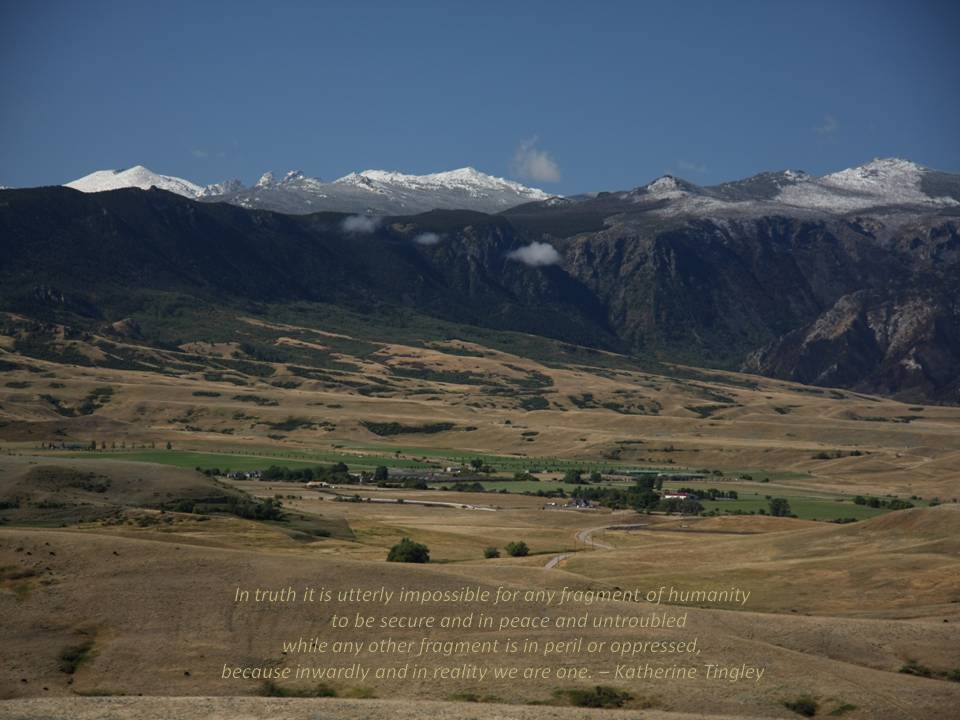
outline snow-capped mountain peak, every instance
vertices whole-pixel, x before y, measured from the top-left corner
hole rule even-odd
[[[646,185],[643,189],[649,194],[662,198],[678,197],[696,192],[699,188],[691,183],[668,174],[660,177]]]
[[[863,165],[828,174],[819,178],[809,178],[804,182],[784,187],[776,199],[784,204],[840,212],[883,206],[943,206],[960,204],[952,197],[936,197],[926,192],[923,186],[924,177],[932,171],[914,162],[898,158],[877,158]]]
[[[502,192],[515,193],[530,201],[547,199],[550,195],[538,189],[528,187],[514,181],[485,174],[471,167],[462,167],[454,170],[422,175],[412,175],[395,171],[373,170],[352,173],[334,181],[339,184],[359,186],[374,191],[384,191],[389,187],[400,191],[413,190],[450,190],[470,193],[475,196],[481,196],[485,193]]]
[[[134,187],[145,189],[156,187],[195,199],[226,202],[252,208],[259,208],[297,214],[328,210],[369,214],[409,214],[435,209],[468,209],[486,212],[497,212],[526,202],[546,200],[552,196],[542,191],[506,179],[485,174],[471,167],[423,175],[413,175],[395,171],[373,170],[352,173],[330,183],[292,169],[281,176],[266,171],[252,187],[247,188],[238,180],[215,183],[204,187],[179,178],[156,174],[141,165],[125,170],[99,171],[69,183],[69,187],[88,192]]]
[[[163,189],[191,198],[295,214],[311,213],[325,210],[370,215],[405,215],[439,209],[499,212],[527,202],[556,202],[556,198],[538,189],[467,167],[421,175],[374,169],[351,173],[329,183],[294,169],[283,174],[266,173],[249,189],[236,179],[203,187],[184,179],[159,174],[139,165],[127,169],[98,171],[67,184],[88,193],[130,187]],[[703,187],[669,174],[629,191],[613,194],[642,210],[671,215],[784,213],[846,213],[876,209],[938,210],[960,206],[960,176],[931,170],[902,158],[884,158],[819,177],[795,170],[762,172],[749,178]]]
[[[671,175],[665,175],[645,185],[618,195],[646,210],[666,215],[742,214],[791,213],[842,213],[881,209],[885,211],[954,208],[960,205],[960,176],[934,171],[910,161],[897,158],[883,158],[855,167],[818,177],[796,170],[762,172],[747,178],[711,186],[699,186]]]
[[[224,201],[240,205],[297,214],[327,210],[379,215],[408,214],[437,209],[467,209],[485,212],[497,212],[527,202],[545,200],[552,196],[538,189],[531,188],[510,180],[485,174],[470,166],[454,170],[422,175],[413,175],[400,172],[373,169],[351,173],[329,183],[296,170],[288,172],[280,179],[271,172],[265,173],[252,188],[226,191],[219,196],[204,195],[202,199]]]
[[[863,192],[875,193],[901,189],[906,186],[915,186],[919,183],[920,177],[925,168],[911,161],[895,158],[877,158],[866,164],[827,175],[821,178],[822,183],[838,187]]]
[[[204,189],[202,193],[199,197],[210,197],[243,191],[247,188],[240,179],[233,179],[207,185]]]
[[[273,172],[269,171],[263,173],[253,188],[265,188],[272,187],[277,183]]]
[[[105,170],[97,171],[68,183],[66,186],[84,192],[98,192],[131,187],[146,189],[154,187],[187,197],[194,198],[200,197],[205,192],[203,187],[182,178],[158,174],[141,165],[137,165],[130,168],[118,170]]]

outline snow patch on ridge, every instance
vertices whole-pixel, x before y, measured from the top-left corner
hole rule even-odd
[[[465,167],[454,170],[423,175],[410,175],[394,171],[370,170],[350,174],[336,180],[335,184],[353,185],[375,192],[384,192],[391,188],[402,191],[425,191],[448,190],[462,191],[474,197],[484,197],[493,192],[507,192],[519,195],[530,201],[545,200],[552,196],[540,190],[528,187],[516,182],[482,173],[471,167]]]
[[[921,181],[926,169],[915,163],[898,158],[874,159],[867,164],[826,175],[820,178],[807,177],[801,182],[784,187],[775,199],[782,204],[841,212],[884,206],[905,205],[944,206],[959,205],[957,201],[948,197],[930,197],[921,190]]]
[[[138,165],[127,169],[119,170],[103,170],[95,172],[66,184],[65,186],[88,193],[106,191],[132,187],[147,189],[154,187],[190,198],[200,197],[204,192],[204,187],[180,178],[158,174],[141,165]]]

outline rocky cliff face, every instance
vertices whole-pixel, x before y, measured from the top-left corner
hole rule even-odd
[[[939,399],[948,402],[960,402],[960,225],[955,220],[926,219],[902,226],[885,238],[874,236],[876,257],[887,256],[886,271],[856,290],[843,295],[815,317],[750,354],[742,367],[749,371],[811,384],[848,387],[906,398]]]
[[[783,336],[748,356],[744,370],[808,384],[852,388],[864,391],[910,398],[936,398],[948,402],[960,401],[960,313],[948,298],[914,295],[892,299],[873,292],[864,291],[846,295],[814,321]]]

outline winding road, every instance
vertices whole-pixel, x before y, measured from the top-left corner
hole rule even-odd
[[[576,533],[576,541],[586,546],[601,549],[614,549],[614,547],[606,543],[593,539],[593,534],[600,531],[607,530],[626,530],[639,529],[647,526],[646,522],[638,524],[629,524],[611,525],[588,528],[581,530]],[[544,565],[545,569],[553,569],[559,566],[560,563],[572,556],[576,552],[566,552],[553,557]]]

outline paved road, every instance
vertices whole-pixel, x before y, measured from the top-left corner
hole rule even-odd
[[[559,563],[565,560],[573,555],[575,553],[564,553],[553,557],[544,565],[545,569],[553,569],[559,565]]]

